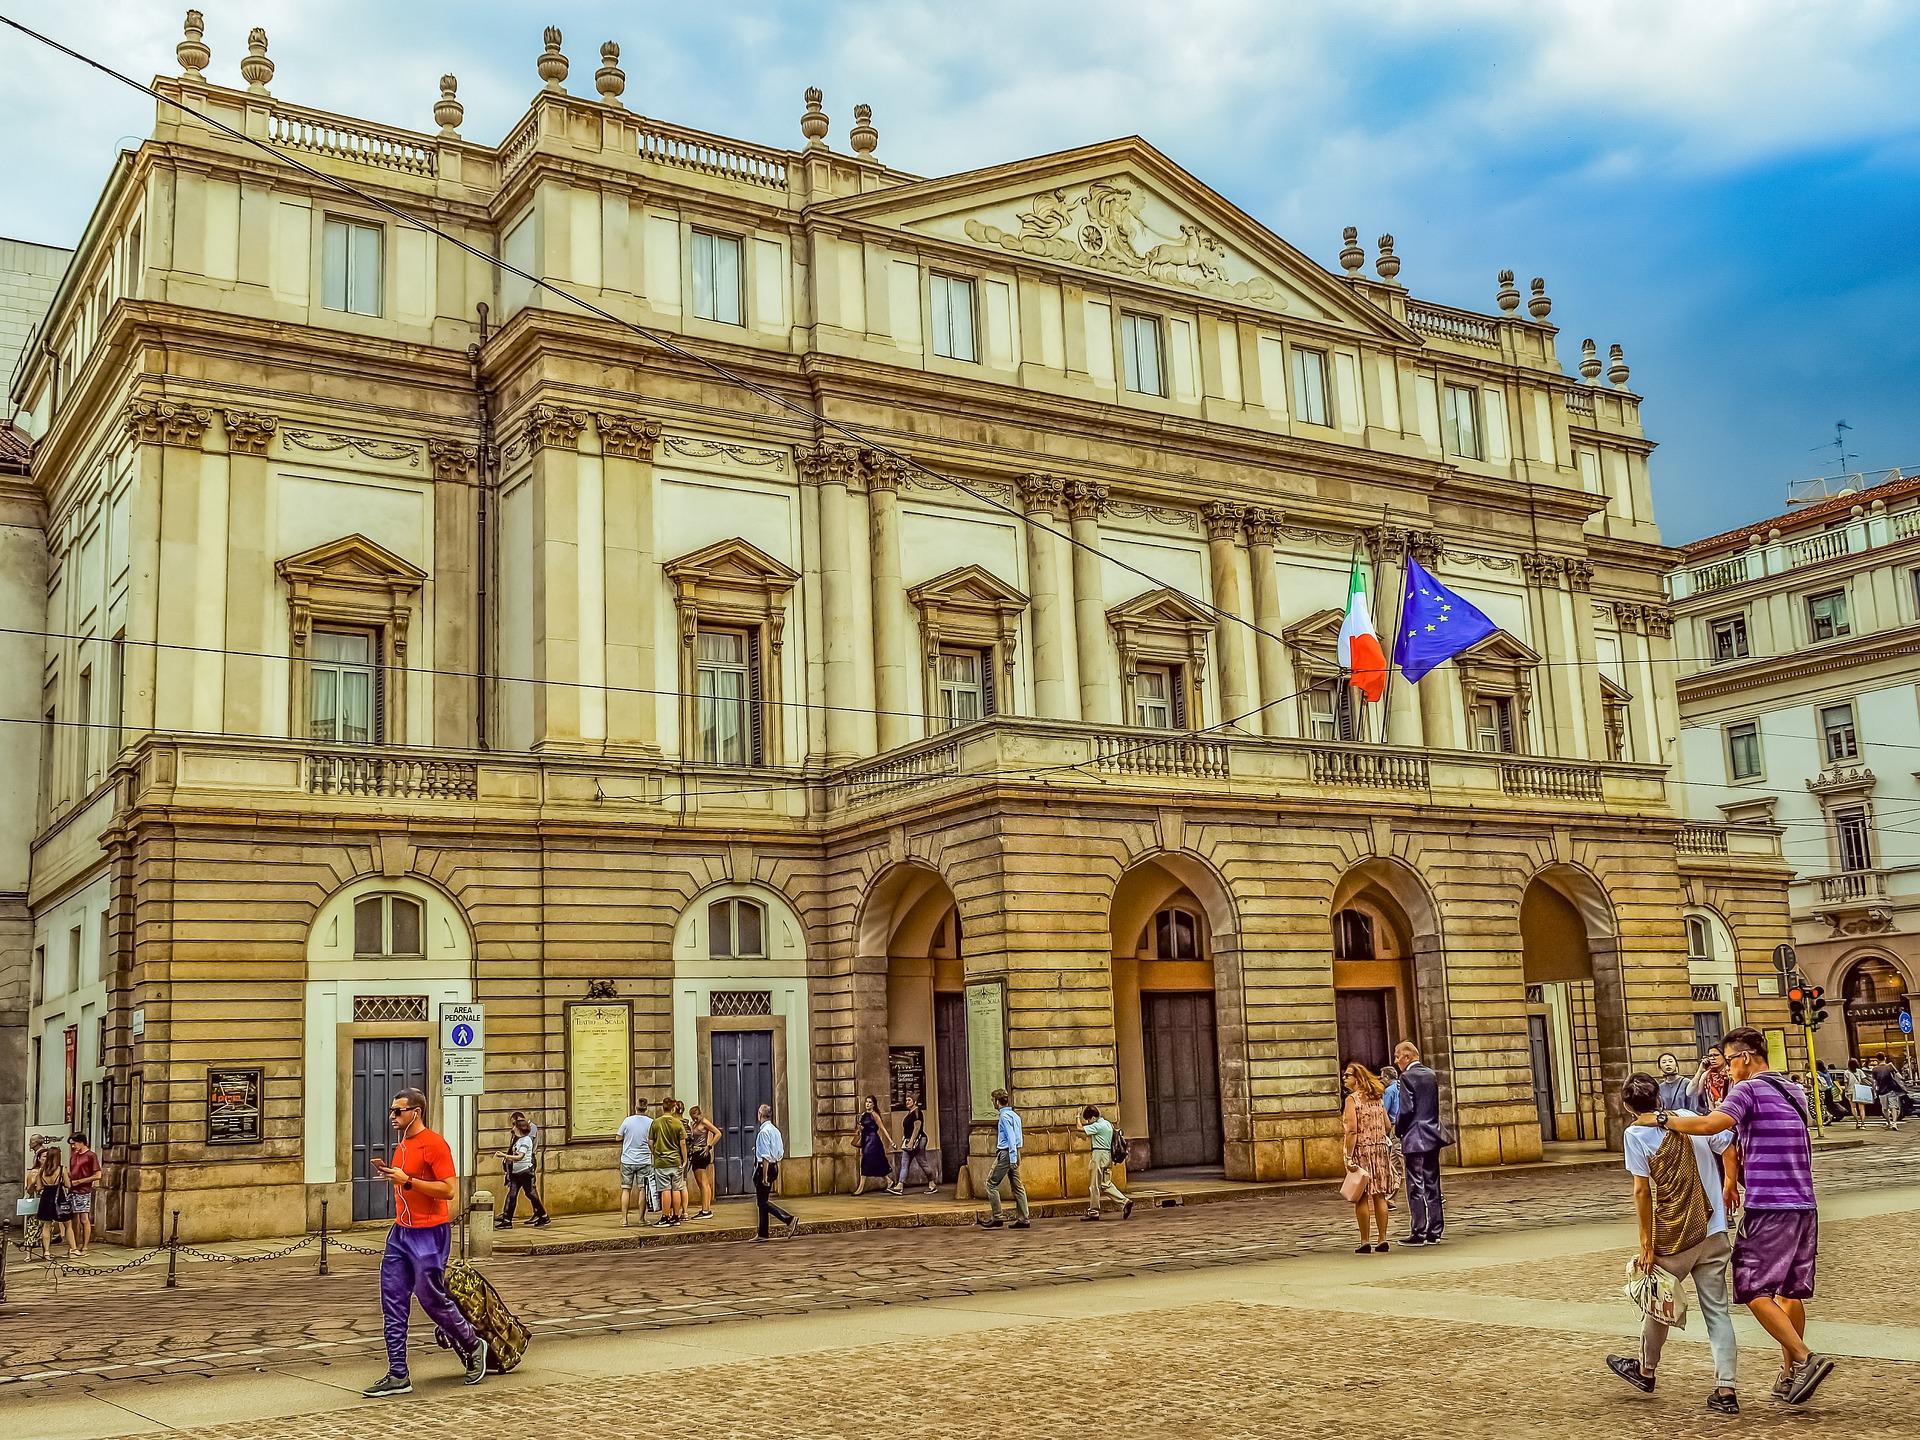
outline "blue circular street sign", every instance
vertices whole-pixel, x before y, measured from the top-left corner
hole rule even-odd
[[[453,1043],[456,1047],[464,1048],[472,1044],[474,1037],[474,1031],[470,1024],[462,1022],[455,1025],[451,1032]]]
[[[1912,1035],[1914,1023],[1912,1013],[1904,1010],[1899,1017],[1899,1027],[1904,1034]]]

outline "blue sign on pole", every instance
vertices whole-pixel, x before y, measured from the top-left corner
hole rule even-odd
[[[1913,1017],[1910,1011],[1902,1011],[1899,1017],[1899,1027],[1903,1034],[1912,1035],[1914,1027]]]
[[[464,1023],[458,1023],[453,1028],[451,1034],[452,1041],[455,1046],[463,1049],[471,1045],[474,1039],[474,1032],[471,1025]]]

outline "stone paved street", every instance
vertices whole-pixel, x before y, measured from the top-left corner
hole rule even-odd
[[[1108,1415],[1110,1433],[1264,1434],[1329,1432],[1357,1401],[1383,1420],[1407,1407],[1460,1434],[1541,1433],[1471,1427],[1477,1385],[1517,1406],[1515,1364],[1538,1382],[1541,1420],[1613,1417],[1606,1434],[1632,1433],[1652,1411],[1595,1367],[1600,1348],[1632,1330],[1618,1287],[1627,1243],[1625,1178],[1611,1170],[1462,1177],[1453,1184],[1448,1247],[1353,1258],[1349,1220],[1323,1190],[1186,1209],[1139,1212],[1130,1224],[1051,1220],[1024,1234],[949,1227],[817,1235],[765,1247],[723,1245],[496,1259],[488,1271],[540,1338],[523,1370],[474,1393],[452,1380],[450,1359],[422,1347],[419,1405],[453,1434],[502,1429],[505,1406],[542,1417],[532,1433],[651,1433],[645,1397],[659,1392],[643,1375],[580,1386],[569,1377],[724,1364],[675,1388],[690,1409],[656,1433],[849,1434],[900,1406],[899,1434],[956,1434],[989,1372],[1032,1375],[1020,1401],[1024,1434],[1080,1429],[1086,1397],[1126,1393]],[[380,1367],[371,1259],[353,1259],[327,1279],[268,1265],[178,1291],[76,1289],[6,1307],[0,1345],[7,1376],[0,1409],[35,1417],[23,1434],[105,1435],[248,1416],[207,1435],[268,1434],[233,1394],[290,1396],[275,1413],[331,1412],[270,1432],[291,1437],[363,1434],[367,1419],[352,1392]],[[1817,1318],[1848,1344],[1845,1431],[1797,1425],[1795,1433],[1912,1434],[1900,1411],[1920,1369],[1920,1336],[1887,1256],[1910,1256],[1920,1232],[1920,1133],[1900,1132],[1818,1161],[1827,1217]],[[1661,1413],[1660,1434],[1717,1433],[1696,1412],[1705,1350],[1682,1342],[1673,1351],[1673,1390],[1689,1402]],[[1386,1355],[1447,1354],[1447,1382],[1434,1393],[1390,1373]],[[739,1396],[765,1389],[790,1397],[793,1413],[742,1413]],[[841,1412],[851,1386],[875,1414],[859,1421]],[[1771,1424],[1758,1388],[1749,1398],[1750,1429]],[[1304,1360],[1275,1336],[1311,1336]],[[1006,1327],[1057,1316],[1034,1332]],[[820,1348],[848,1351],[821,1365]]]

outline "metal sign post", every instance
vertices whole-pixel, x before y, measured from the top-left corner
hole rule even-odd
[[[461,1230],[461,1254],[464,1259],[468,1252],[468,1210],[471,1204],[474,1168],[477,1163],[477,1105],[472,1098],[485,1092],[484,1011],[483,1005],[444,1003],[440,1006],[442,1097],[461,1097],[466,1162],[461,1168],[462,1179]]]

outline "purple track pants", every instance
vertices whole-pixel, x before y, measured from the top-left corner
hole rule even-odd
[[[478,1336],[453,1301],[445,1287],[444,1272],[450,1249],[450,1223],[429,1227],[407,1227],[396,1224],[390,1229],[381,1266],[381,1292],[385,1340],[391,1374],[408,1374],[406,1350],[410,1302],[416,1295],[425,1314],[453,1340],[456,1349],[463,1357],[471,1353]]]

